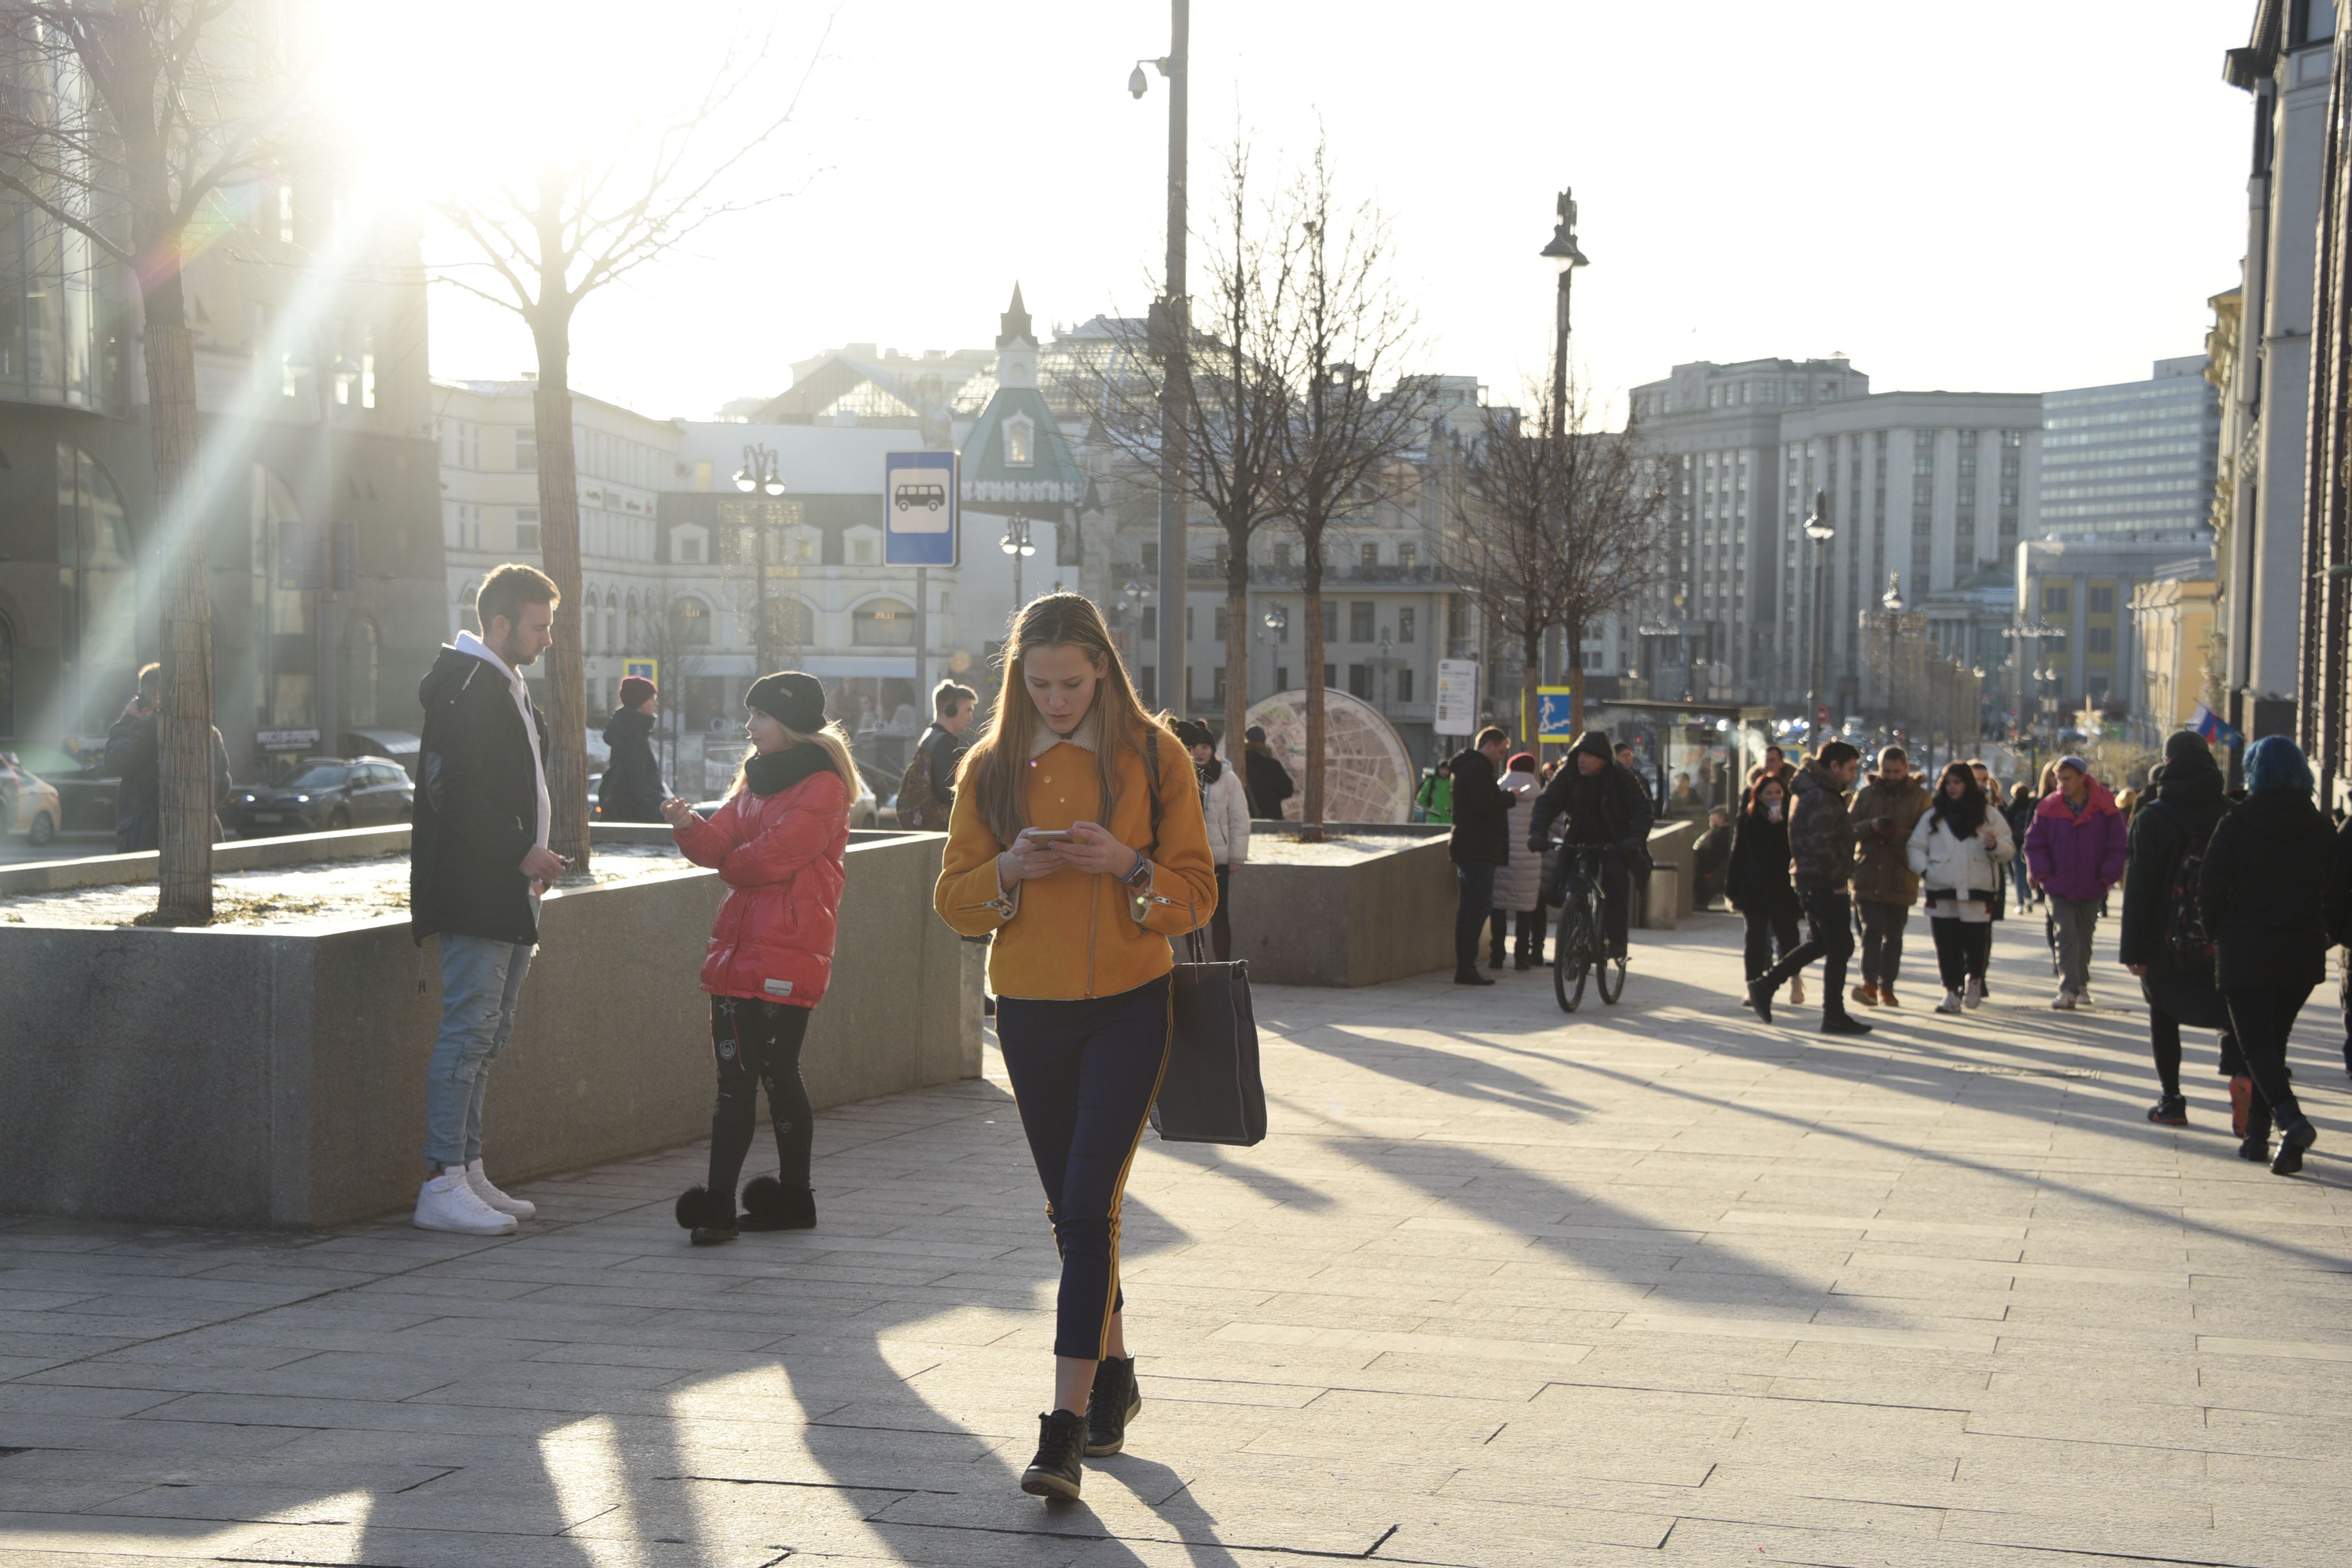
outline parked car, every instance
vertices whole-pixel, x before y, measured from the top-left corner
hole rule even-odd
[[[63,824],[63,801],[58,790],[23,766],[14,753],[0,753],[0,825],[8,835],[24,834],[34,847],[45,847],[53,841]]]
[[[106,772],[95,748],[84,753],[90,759],[86,765],[72,753],[52,748],[37,748],[16,752],[17,766],[32,771],[55,790],[59,797],[59,833],[113,835],[120,777]]]
[[[227,826],[239,836],[329,831],[407,821],[413,813],[414,786],[406,772],[389,758],[365,756],[357,758],[316,757],[305,759],[293,773],[278,785],[238,788],[231,794]]]

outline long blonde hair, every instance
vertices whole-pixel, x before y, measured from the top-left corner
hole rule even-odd
[[[1003,652],[1000,680],[985,736],[968,752],[958,773],[958,790],[969,792],[981,818],[1001,843],[1009,844],[1027,824],[1023,782],[1040,717],[1025,684],[1024,663],[1029,650],[1050,646],[1071,646],[1088,655],[1103,669],[1088,715],[1096,724],[1101,820],[1108,822],[1117,803],[1117,763],[1121,752],[1135,754],[1150,780],[1158,777],[1160,736],[1166,731],[1142,710],[1127,669],[1097,606],[1082,594],[1066,592],[1041,596],[1016,612]]]
[[[848,796],[854,803],[860,788],[860,777],[852,756],[850,738],[837,720],[828,721],[814,734],[803,734],[777,721],[778,726],[786,738],[787,748],[804,743],[816,744],[827,752],[831,766],[843,777]],[[759,754],[757,746],[750,746],[740,762],[737,772],[727,794],[730,796],[747,788],[748,763]]]

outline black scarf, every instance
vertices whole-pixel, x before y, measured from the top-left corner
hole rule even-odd
[[[774,795],[821,772],[832,770],[832,758],[824,747],[810,741],[793,745],[774,752],[755,755],[747,762],[744,768],[747,787],[758,796]]]
[[[1936,793],[1933,813],[1945,828],[1957,840],[1964,843],[1983,829],[1986,812],[1986,802],[1980,788],[1972,782],[1960,798],[1953,799],[1939,785]]]

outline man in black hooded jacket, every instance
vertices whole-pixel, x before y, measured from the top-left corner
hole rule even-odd
[[[1540,852],[1549,848],[1549,831],[1554,820],[1564,820],[1564,844],[1603,847],[1601,871],[1603,933],[1611,958],[1622,961],[1628,955],[1632,869],[1647,862],[1646,845],[1651,820],[1650,797],[1633,771],[1614,758],[1606,732],[1590,729],[1574,743],[1567,765],[1560,767],[1538,797],[1528,837],[1528,847]]]
[[[2220,1029],[2224,1068],[2231,1074],[2232,1124],[2242,1140],[2258,1132],[2266,1142],[2270,1131],[2268,1106],[2252,1089],[2237,1053],[2209,950],[2201,963],[2177,949],[2204,936],[2201,930],[2178,930],[2179,921],[2195,913],[2194,887],[2184,910],[2175,896],[2186,858],[2202,855],[2215,827],[2231,808],[2222,774],[2204,739],[2185,729],[2167,738],[2164,762],[2151,773],[2151,795],[2132,817],[2124,884],[2118,958],[2140,980],[2149,1005],[2151,1049],[2160,1083],[2160,1099],[2147,1119],[2163,1125],[2186,1125],[2186,1104],[2179,1084],[2182,1025]]]
[[[661,821],[660,802],[667,794],[650,739],[657,711],[658,694],[655,683],[640,676],[624,678],[619,689],[620,701],[603,733],[610,756],[599,789],[599,806],[604,821],[647,824]]]

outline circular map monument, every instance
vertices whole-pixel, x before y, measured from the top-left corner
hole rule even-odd
[[[1398,732],[1372,705],[1340,691],[1326,689],[1325,816],[1326,822],[1407,823],[1415,784],[1414,770]],[[1248,722],[1265,728],[1269,750],[1291,775],[1298,790],[1283,806],[1286,818],[1299,821],[1304,798],[1307,722],[1305,690],[1280,692],[1256,702],[1248,711]]]

